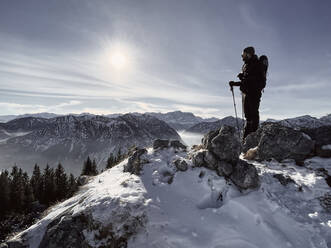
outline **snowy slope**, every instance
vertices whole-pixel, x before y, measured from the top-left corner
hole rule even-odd
[[[324,180],[317,172],[316,168],[324,168],[331,173],[331,159],[313,158],[305,161],[305,167],[299,167],[290,161],[281,164],[274,161],[254,164],[258,169],[261,180],[261,185],[258,190],[239,192],[236,187],[212,171],[203,167],[192,168],[188,159],[189,169],[183,172],[176,171],[173,161],[178,157],[187,158],[188,152],[177,152],[171,149],[158,151],[148,150],[147,158],[150,162],[144,165],[141,177],[122,172],[126,161],[94,178],[90,183],[84,186],[76,196],[54,207],[45,218],[24,232],[31,247],[37,247],[49,223],[58,215],[71,208],[74,216],[83,211],[91,211],[94,220],[106,226],[112,223],[119,236],[124,229],[120,228],[129,223],[130,218],[122,219],[117,217],[126,210],[133,217],[139,217],[146,220],[141,228],[137,229],[137,233],[128,239],[128,248],[170,247],[199,248],[203,247],[218,248],[224,247],[229,248],[253,247],[266,248],[293,247],[308,248],[312,247],[327,248],[331,246],[331,214],[327,212],[320,206],[319,198],[331,190]],[[97,240],[94,232],[86,230],[84,234],[89,244],[93,247],[101,247],[103,241]],[[289,177],[296,182],[282,185],[278,179],[274,177],[275,173]],[[169,178],[170,174],[174,176],[171,184]],[[19,234],[17,238],[23,235]]]
[[[146,228],[146,232],[139,234],[136,238],[131,240],[129,247],[141,248],[146,247],[234,247],[327,247],[326,242],[331,242],[331,215],[325,213],[319,205],[318,197],[330,189],[323,178],[308,170],[298,168],[290,162],[286,168],[277,163],[255,164],[260,170],[262,181],[260,189],[256,191],[240,193],[233,185],[229,185],[224,178],[218,176],[213,172],[204,168],[195,168],[185,172],[177,172],[172,184],[162,183],[162,172],[175,169],[170,165],[174,157],[187,155],[163,152],[152,159],[152,164],[145,166],[142,181],[147,191],[147,197],[153,199],[147,208],[147,214],[149,221]],[[272,176],[276,173],[287,174],[298,183],[298,185],[290,184],[286,186],[281,185],[277,179]],[[217,200],[221,191],[223,195],[223,201]],[[205,171],[205,176],[200,178],[201,171]],[[299,184],[303,187],[303,192],[299,191]]]

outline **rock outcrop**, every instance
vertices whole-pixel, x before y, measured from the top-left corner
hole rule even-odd
[[[236,128],[229,126],[224,126],[218,131],[211,131],[203,138],[202,142],[205,148],[213,153],[221,160],[228,162],[232,164],[236,164],[239,159],[239,156],[241,152],[241,144],[239,138],[236,133]]]
[[[57,248],[70,247],[74,248],[79,247],[87,248],[94,247],[127,247],[128,239],[144,228],[147,221],[145,192],[136,190],[132,185],[139,185],[141,182],[137,176],[122,172],[124,168],[120,165],[113,168],[91,179],[85,186],[85,190],[81,190],[73,197],[61,203],[54,205],[47,214],[33,226],[19,234],[13,239],[2,245],[1,248]]]
[[[173,148],[176,150],[181,150],[186,151],[187,146],[186,146],[183,144],[178,140],[174,140],[160,139],[155,139],[153,143],[153,149],[156,150],[160,150],[172,147]]]
[[[234,168],[232,175],[231,173],[231,178],[232,182],[238,186],[239,188],[244,189],[255,188],[259,186],[259,179],[256,168],[252,165],[242,160],[239,160],[239,161]]]
[[[311,155],[314,149],[314,142],[309,136],[302,132],[291,128],[283,126],[277,123],[265,123],[255,132],[248,135],[244,144],[244,152],[248,151],[248,149],[253,148],[257,146],[257,153],[256,160],[266,160],[274,158],[279,161],[287,159],[293,159],[297,161],[301,161]]]
[[[228,126],[223,126],[218,130],[211,131],[202,138],[202,149],[192,154],[192,162],[193,166],[199,167],[203,166],[209,169],[214,170],[221,176],[231,179],[239,189],[257,188],[259,184],[259,177],[256,168],[252,165],[238,158],[241,152],[241,144],[234,127]]]
[[[127,163],[124,167],[124,172],[129,172],[136,175],[140,175],[142,168],[144,164],[148,163],[148,161],[143,155],[147,154],[147,150],[143,148],[139,148],[135,151],[134,151],[132,155],[128,158],[128,162]]]
[[[185,159],[179,158],[175,160],[174,163],[177,169],[177,170],[182,171],[186,171],[188,169],[188,165],[186,161],[184,160]]]

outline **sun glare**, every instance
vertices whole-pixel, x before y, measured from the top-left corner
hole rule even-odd
[[[107,53],[108,61],[108,65],[113,69],[117,71],[123,71],[127,72],[131,69],[133,61],[133,52],[129,45],[125,43],[118,42],[114,42],[109,45],[109,49]]]
[[[128,59],[126,54],[122,51],[118,50],[119,51],[115,51],[109,56],[111,56],[110,59],[111,64],[114,68],[119,70],[122,69],[123,69],[128,66]]]

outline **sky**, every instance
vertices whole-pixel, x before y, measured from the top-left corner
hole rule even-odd
[[[104,114],[134,112],[165,112],[177,110],[190,112],[203,117],[223,117],[234,114],[232,95],[228,85],[228,81],[235,80],[242,67],[241,52],[247,46],[254,46],[258,55],[266,54],[269,60],[268,82],[261,100],[260,111],[261,119],[273,118],[278,119],[309,114],[318,117],[331,113],[331,0],[310,1],[306,0],[248,0],[123,0],[119,1],[87,0],[31,0],[27,1],[11,0],[0,0],[0,115],[48,112],[60,114],[89,112],[95,114]],[[236,87],[235,94],[238,111],[241,116],[241,93]]]

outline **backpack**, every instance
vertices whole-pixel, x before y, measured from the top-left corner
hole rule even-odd
[[[259,63],[261,72],[263,79],[262,81],[261,79],[260,85],[260,89],[263,90],[266,86],[267,73],[269,62],[268,64],[268,59],[266,55],[261,55],[259,58]]]

